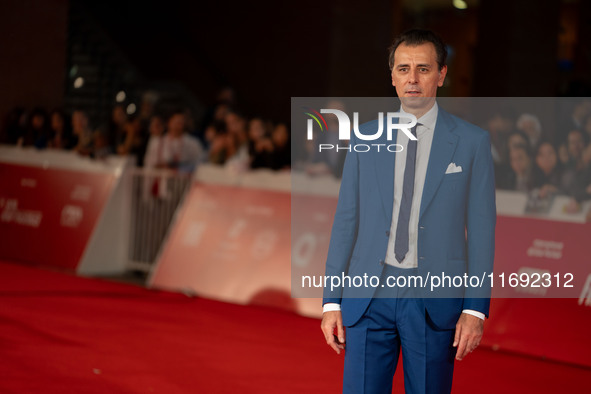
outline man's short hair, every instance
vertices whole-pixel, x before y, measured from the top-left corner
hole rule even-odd
[[[169,120],[175,116],[180,115],[184,117],[187,115],[186,110],[184,110],[180,108],[175,108],[169,115],[167,119],[168,120]]]
[[[392,71],[394,64],[394,54],[399,45],[404,44],[408,46],[418,46],[427,43],[432,43],[434,46],[436,51],[438,67],[440,71],[446,64],[447,52],[445,44],[439,36],[430,30],[422,29],[412,29],[404,32],[397,37],[392,45],[389,49],[389,66]]]

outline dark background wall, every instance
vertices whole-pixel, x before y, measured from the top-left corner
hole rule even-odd
[[[10,0],[0,2],[0,119],[16,105],[23,106],[30,109],[38,105],[50,108],[63,105],[65,74],[68,0]]]
[[[474,92],[479,96],[554,96],[558,86],[558,67],[557,56],[560,7],[560,3],[556,1],[522,0],[513,2],[504,2],[503,7],[499,7],[499,1],[482,1],[479,10],[479,21],[478,48],[475,55],[475,69]]]
[[[93,1],[67,0],[7,0],[0,4],[0,46],[3,60],[0,64],[0,113],[4,114],[15,105],[53,107],[63,104],[64,86],[71,82],[67,80],[68,13],[72,5],[82,8],[141,73],[144,81],[173,80],[185,86],[206,105],[212,103],[217,91],[224,86],[234,87],[244,113],[284,121],[289,120],[289,100],[295,96],[388,96],[393,94],[387,64],[387,48],[396,34],[415,25],[437,30],[451,46],[449,81],[440,93],[449,96],[531,96],[588,95],[591,44],[589,2],[576,0],[521,0],[509,2],[467,0],[468,10],[457,10],[446,0],[410,1],[369,0],[362,3],[353,0],[301,1],[294,3],[277,2],[116,0]]]

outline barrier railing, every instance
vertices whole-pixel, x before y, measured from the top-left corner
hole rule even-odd
[[[181,204],[192,178],[191,174],[174,172],[169,170],[162,170],[135,168],[129,171],[130,182],[132,186],[131,199],[131,210],[130,231],[127,269],[136,271],[149,272],[158,255],[178,206]]]

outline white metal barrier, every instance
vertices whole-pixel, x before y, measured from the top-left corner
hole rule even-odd
[[[192,174],[188,173],[180,173],[164,169],[160,170],[140,168],[135,168],[129,171],[132,188],[131,197],[131,213],[128,258],[127,269],[136,271],[149,272],[159,253],[177,209],[182,202],[191,182]]]

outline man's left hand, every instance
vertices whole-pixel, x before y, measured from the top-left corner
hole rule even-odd
[[[468,354],[478,347],[483,334],[484,320],[472,315],[466,313],[462,313],[456,325],[455,336],[453,346],[457,347],[456,356],[456,360],[460,361]]]

